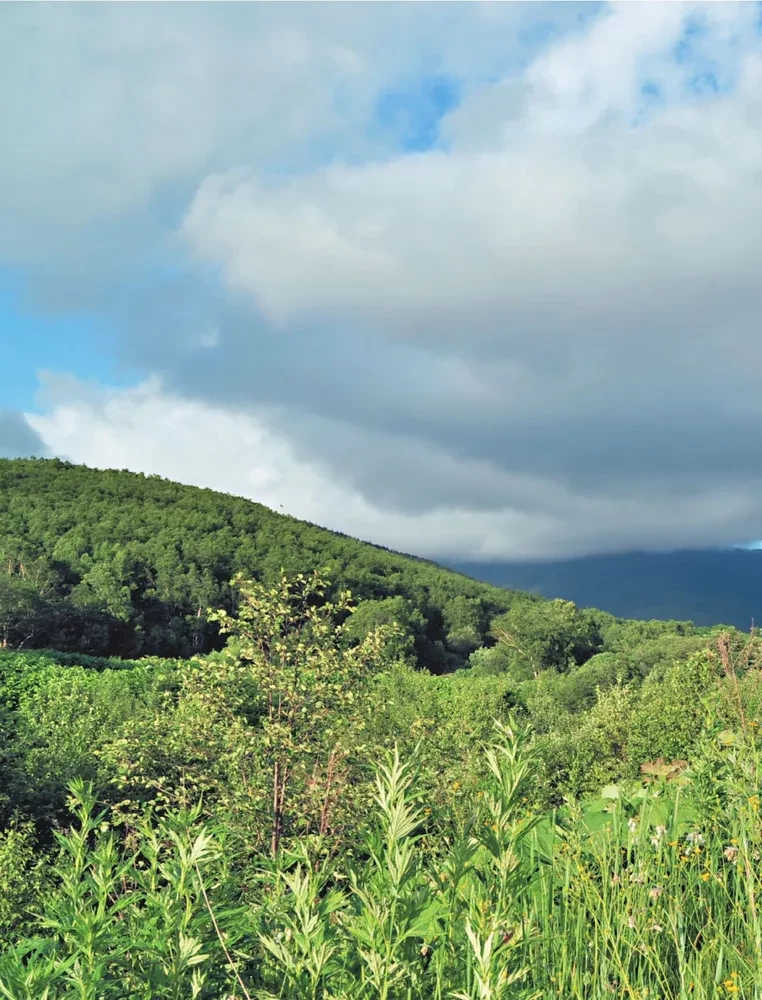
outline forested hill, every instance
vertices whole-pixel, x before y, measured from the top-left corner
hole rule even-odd
[[[245,499],[125,471],[101,471],[52,459],[0,460],[0,645],[41,647],[126,656],[149,654],[184,656],[216,645],[216,633],[206,620],[207,607],[231,606],[230,580],[237,571],[265,583],[275,581],[282,567],[289,575],[323,568],[336,588],[348,588],[359,601],[374,601],[374,617],[399,619],[414,638],[418,661],[438,672],[462,665],[471,650],[483,643],[492,617],[508,609],[516,595],[419,559],[395,553],[280,514]]]

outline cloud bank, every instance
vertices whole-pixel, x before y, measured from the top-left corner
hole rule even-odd
[[[197,4],[182,33],[161,4],[127,24],[106,9],[86,24],[72,8],[26,8],[14,17],[50,75],[72,70],[58,110],[60,127],[73,129],[66,162],[46,166],[39,125],[15,167],[23,192],[11,212],[25,263],[38,299],[59,310],[74,299],[100,314],[115,351],[146,376],[139,388],[118,391],[51,377],[32,425],[50,450],[98,465],[134,467],[245,494],[311,520],[388,545],[436,557],[556,557],[631,548],[733,543],[762,533],[762,405],[759,400],[762,226],[762,50],[757,4],[355,5],[296,5],[247,7],[240,15]],[[52,28],[69,33],[67,56],[49,48]],[[431,81],[448,81],[447,101],[435,102]],[[20,179],[31,149],[41,175]],[[41,96],[33,93],[20,100],[25,122]],[[95,108],[69,103],[94,86]]]

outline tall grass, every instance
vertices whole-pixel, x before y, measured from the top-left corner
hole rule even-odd
[[[537,815],[529,806],[537,766],[529,732],[515,725],[500,726],[484,755],[484,783],[465,809],[434,811],[421,797],[416,763],[393,753],[375,768],[375,806],[363,840],[326,862],[327,852],[298,843],[244,873],[226,849],[224,828],[203,826],[196,809],[156,823],[147,818],[128,842],[118,840],[83,783],[72,786],[73,829],[59,835],[60,856],[37,915],[33,937],[11,943],[0,961],[0,994],[9,1000],[145,998],[257,998],[261,1000],[500,1000],[522,998],[677,1000],[762,997],[761,860],[759,757],[753,734],[744,728],[708,738],[700,760],[675,780],[606,789],[602,800],[581,805],[570,801],[551,815]]]

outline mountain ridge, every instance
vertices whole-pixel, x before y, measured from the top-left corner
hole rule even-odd
[[[675,619],[692,621],[699,625],[729,624],[748,631],[752,620],[762,623],[762,550],[715,546],[703,548],[683,548],[659,552],[639,550],[558,560],[480,562],[450,559],[448,566],[497,586],[509,586],[547,598],[562,597],[584,607],[594,607],[619,617],[637,619]]]

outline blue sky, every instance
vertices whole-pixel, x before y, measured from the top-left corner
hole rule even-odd
[[[433,556],[533,558],[632,548],[730,543],[762,534],[762,415],[756,407],[759,297],[762,50],[759,4],[569,4],[199,5],[27,5],[4,10],[0,33],[1,128],[10,141],[0,170],[0,434],[25,425],[18,446],[98,465],[127,466],[233,490],[351,533]]]
[[[38,374],[46,370],[67,372],[82,378],[113,386],[133,384],[138,380],[134,372],[132,378],[117,361],[110,347],[110,338],[106,325],[96,316],[91,317],[67,313],[46,316],[25,299],[23,281],[9,269],[4,272],[0,281],[0,341],[3,345],[3,365],[0,371],[0,397],[3,407],[23,411],[35,410],[35,397],[39,387]]]

